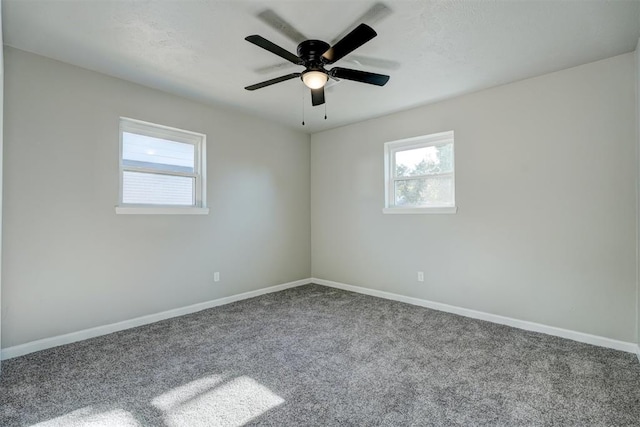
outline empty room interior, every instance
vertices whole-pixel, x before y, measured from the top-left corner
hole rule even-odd
[[[2,0],[0,77],[1,234],[0,333],[0,426],[77,426],[498,425],[640,426],[639,152],[640,0],[209,1],[181,0]]]

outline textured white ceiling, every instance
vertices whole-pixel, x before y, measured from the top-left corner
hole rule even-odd
[[[384,88],[342,80],[326,90],[328,120],[324,120],[324,107],[311,107],[308,91],[300,80],[295,79],[252,92],[244,90],[244,86],[303,69],[295,66],[276,68],[267,73],[259,69],[283,63],[280,58],[245,41],[246,35],[259,34],[294,53],[297,45],[259,19],[258,14],[268,8],[293,25],[306,36],[331,42],[373,5],[373,1],[322,1],[100,0],[3,0],[4,41],[7,45],[212,104],[230,107],[271,119],[307,132],[316,132],[478,90],[632,51],[640,35],[640,0],[589,0],[428,1],[383,1],[393,12],[372,25],[379,35],[353,54],[395,61],[399,67],[391,69],[357,65],[344,59],[334,65],[392,75],[391,80]],[[301,126],[303,95],[306,126]]]

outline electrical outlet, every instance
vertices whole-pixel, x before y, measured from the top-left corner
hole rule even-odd
[[[417,278],[418,282],[424,282],[424,272],[420,271],[417,274]]]
[[[218,272],[214,272],[214,282],[219,282],[220,280],[220,273]]]

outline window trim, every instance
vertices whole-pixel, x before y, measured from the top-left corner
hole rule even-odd
[[[387,142],[384,145],[385,204],[383,210],[383,214],[453,214],[457,213],[457,207],[455,203],[455,150],[454,131],[447,131],[438,133],[414,137]],[[396,180],[419,179],[431,176],[443,176],[445,175],[451,175],[452,179],[452,189],[453,203],[449,205],[417,206],[406,206],[408,207],[397,206],[393,203],[394,199],[395,185]],[[451,143],[453,157],[452,161],[453,171],[441,174],[425,175],[397,178],[394,173],[395,169],[395,154],[400,151],[426,147],[445,145]]]
[[[118,204],[116,208],[116,214],[208,214],[209,210],[206,205],[206,135],[201,133],[171,127],[126,117],[119,117],[119,187]],[[156,169],[123,165],[123,132],[134,133],[151,137],[166,139],[172,141],[194,145],[194,173],[170,171],[164,171],[160,172]],[[195,183],[193,193],[194,206],[178,205],[134,204],[123,202],[123,175],[125,171],[148,173],[162,175],[182,176],[194,178]]]

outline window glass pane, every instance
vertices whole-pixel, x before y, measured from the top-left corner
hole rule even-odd
[[[444,144],[446,145],[424,147],[400,151],[395,152],[395,177],[405,177],[453,172],[453,144]]]
[[[123,140],[122,149],[123,165],[131,167],[141,167],[178,172],[190,173],[194,173],[195,169],[195,146],[192,144],[184,143],[146,136],[127,132],[123,132],[122,136]]]
[[[395,181],[395,205],[408,207],[415,206],[449,206],[453,205],[453,178],[450,176],[436,176],[427,178],[399,180]]]
[[[189,177],[165,175],[123,171],[123,203],[132,204],[180,205],[187,206],[195,206],[194,193],[195,178]]]

